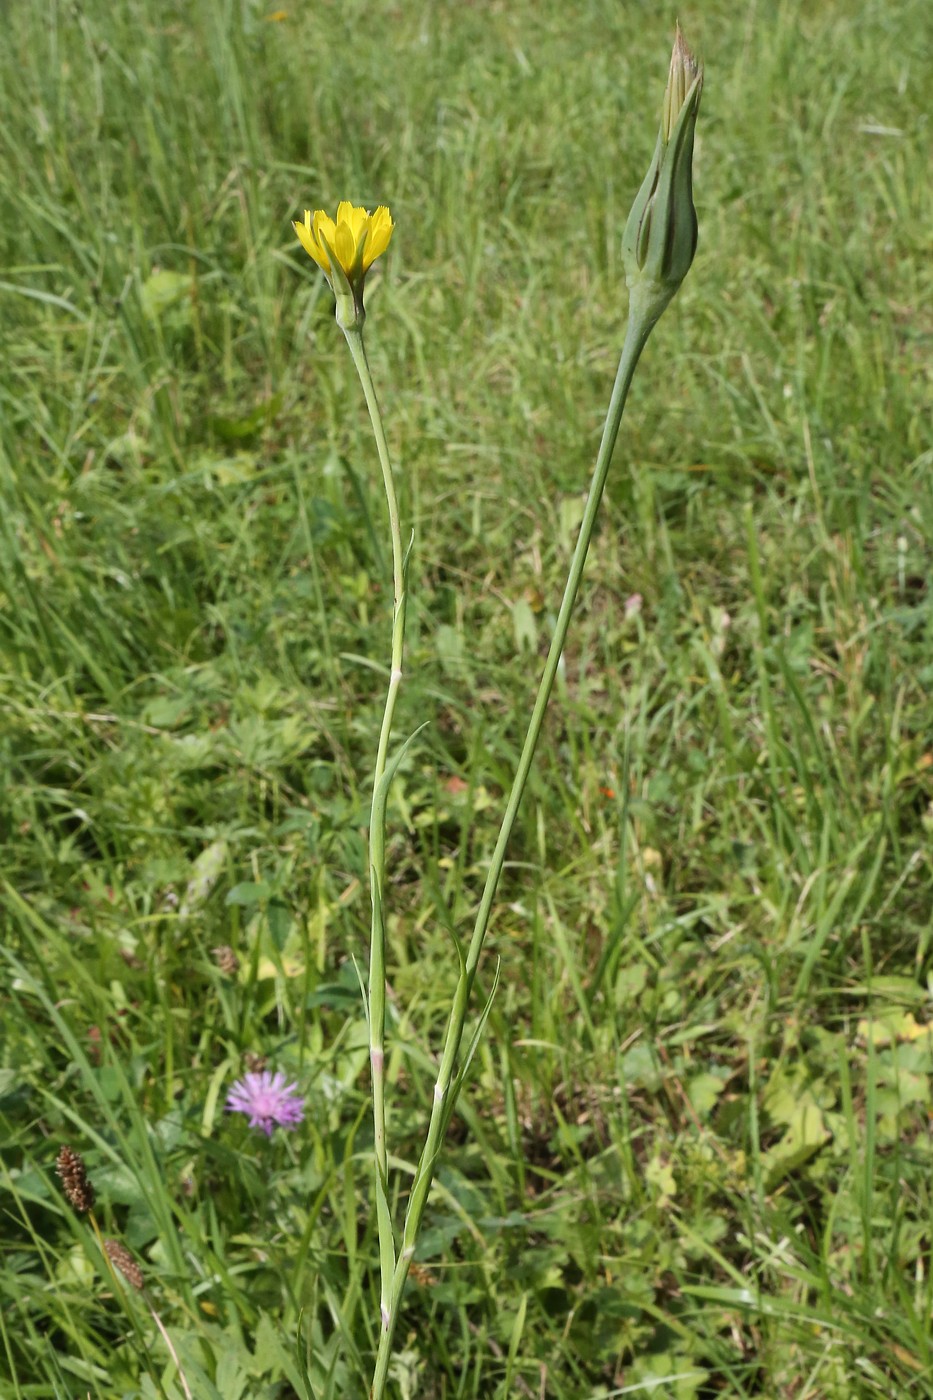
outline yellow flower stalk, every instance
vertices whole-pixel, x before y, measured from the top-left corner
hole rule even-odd
[[[338,204],[336,221],[322,210],[304,212],[304,221],[293,221],[294,229],[304,249],[323,271],[337,298],[337,318],[342,327],[361,323],[363,318],[363,287],[366,274],[374,261],[387,250],[395,226],[388,208],[380,205],[372,214],[346,200]]]
[[[408,1259],[396,1296],[391,1292],[399,1262],[390,1204],[385,1100],[386,946],[385,901],[386,877],[386,814],[388,794],[399,759],[389,760],[395,708],[403,676],[408,554],[403,547],[397,494],[383,423],[364,345],[364,279],[373,262],[387,250],[395,227],[388,208],[382,205],[372,213],[345,200],[338,204],[336,221],[323,211],[305,211],[304,220],[292,222],[304,250],[323,271],[336,297],[336,321],[343,331],[360,380],[372,424],[384,482],[392,546],[394,602],[389,682],[374,770],[369,837],[371,913],[370,974],[364,996],[370,1040],[376,1207],[381,1276],[381,1351],[388,1366],[400,1294],[408,1268]],[[382,1400],[384,1388],[371,1391],[371,1400]]]

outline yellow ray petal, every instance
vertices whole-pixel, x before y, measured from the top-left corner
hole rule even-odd
[[[308,254],[322,269],[326,274],[330,274],[330,263],[325,254],[316,241],[310,226],[310,213],[306,213],[306,222],[292,221],[295,231],[303,248]]]
[[[334,252],[340,264],[348,276],[354,267],[356,247],[349,224],[345,222],[338,222],[333,247]]]
[[[368,225],[369,217],[366,210],[360,207],[355,207],[347,202],[338,207],[338,223],[344,222],[348,224],[354,245],[357,246]]]
[[[321,234],[326,240],[328,245],[333,249],[336,238],[336,224],[322,209],[314,212],[313,221],[313,233],[319,244],[323,247],[321,243]]]
[[[380,206],[371,217],[367,241],[363,257],[363,267],[364,273],[376,258],[386,251],[390,241],[394,227],[388,208],[384,206]]]

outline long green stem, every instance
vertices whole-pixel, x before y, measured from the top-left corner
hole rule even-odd
[[[395,709],[402,678],[406,605],[405,570],[397,496],[382,419],[365,350],[361,325],[343,329],[361,382],[376,441],[386,495],[392,544],[394,601],[390,677],[374,769],[369,838],[370,880],[372,910],[368,991],[368,1014],[372,1084],[377,1217],[380,1251],[381,1289],[381,1313],[384,1328],[388,1322],[390,1289],[396,1265],[395,1238],[389,1206],[385,1100],[385,1022],[386,998],[385,935],[385,844],[388,783],[386,769]]]
[[[641,315],[633,305],[582,521],[554,632],[515,777],[487,875],[468,951],[462,966],[448,1024],[426,1140],[413,1181],[399,1254],[391,1287],[388,1321],[384,1315],[370,1400],[383,1400],[401,1299],[447,1125],[454,1105],[451,1085],[457,1065],[473,985],[509,841],[531,767],[571,619],[630,384],[656,317]]]

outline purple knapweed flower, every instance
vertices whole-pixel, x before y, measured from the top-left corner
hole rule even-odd
[[[234,1084],[227,1098],[226,1107],[228,1111],[241,1112],[249,1115],[249,1127],[259,1127],[270,1138],[276,1125],[292,1129],[302,1121],[304,1114],[304,1102],[295,1082],[287,1083],[283,1072],[264,1071],[248,1073]]]

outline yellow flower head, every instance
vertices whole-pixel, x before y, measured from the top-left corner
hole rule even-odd
[[[333,261],[337,263],[354,291],[361,290],[363,278],[371,265],[388,247],[394,227],[388,207],[381,206],[372,214],[343,200],[338,204],[336,222],[320,209],[313,214],[306,209],[303,221],[294,221],[295,231],[304,249],[320,267],[333,286]]]

